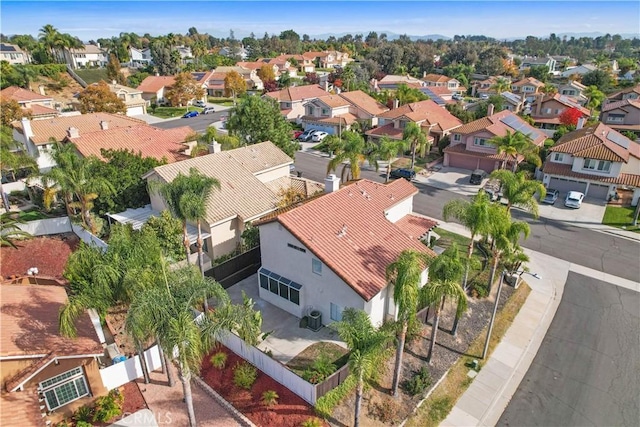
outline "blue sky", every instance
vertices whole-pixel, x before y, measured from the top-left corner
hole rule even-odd
[[[638,33],[640,29],[640,1],[541,1],[531,2],[515,0],[505,1],[298,1],[222,1],[188,0],[183,2],[167,1],[27,1],[3,1],[0,5],[0,31],[4,34],[36,34],[44,24],[52,24],[62,32],[69,33],[85,41],[116,35],[122,32],[148,33],[154,36],[169,33],[186,33],[189,26],[219,37],[227,37],[231,28],[239,39],[253,31],[257,37],[262,37],[265,31],[273,35],[290,28],[299,33],[312,35],[349,32],[353,34],[373,31],[415,35],[440,34],[451,36],[458,34],[480,34],[498,38],[519,37],[528,35],[547,36],[551,33]]]

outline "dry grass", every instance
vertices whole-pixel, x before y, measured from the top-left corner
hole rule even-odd
[[[466,365],[473,361],[473,357],[461,357],[452,367],[445,378],[416,412],[405,424],[409,427],[436,427],[444,420],[455,404],[458,399],[470,385],[472,381],[466,376],[470,368]],[[527,284],[523,282],[521,286],[511,296],[502,310],[497,313],[488,353],[489,358],[494,350],[499,343],[527,298],[531,290]],[[487,329],[485,327],[482,333],[472,342],[466,354],[482,354]]]

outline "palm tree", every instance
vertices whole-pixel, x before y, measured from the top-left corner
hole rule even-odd
[[[495,91],[498,95],[511,89],[511,85],[509,81],[505,78],[501,77],[497,79],[496,79],[495,83],[491,86],[491,89]]]
[[[137,295],[130,305],[127,317],[127,323],[148,331],[157,338],[164,354],[176,360],[180,379],[183,385],[184,398],[187,405],[190,427],[196,427],[196,422],[191,387],[192,376],[198,373],[204,356],[212,347],[215,341],[226,331],[230,331],[237,320],[234,316],[240,311],[230,309],[231,303],[228,295],[221,285],[208,278],[204,278],[192,267],[188,266],[167,274],[159,280],[158,284]],[[203,296],[216,300],[216,310],[204,313],[196,318],[193,313]]]
[[[489,229],[488,236],[492,241],[491,249],[492,255],[492,263],[490,276],[488,284],[488,291],[491,292],[491,287],[495,278],[495,273],[504,252],[513,252],[513,248],[518,245],[518,241],[521,237],[526,239],[530,233],[530,227],[525,221],[512,221],[508,209],[498,204],[493,204],[491,208],[491,214],[492,220]]]
[[[558,91],[557,87],[552,84],[548,83],[547,84],[546,83],[542,89],[541,87],[541,92],[549,96],[552,96],[559,92]]]
[[[383,136],[378,144],[374,144],[370,157],[377,172],[379,168],[378,160],[386,162],[385,182],[388,182],[390,177],[392,160],[406,150],[406,142],[403,140],[393,140],[386,136]]]
[[[57,56],[55,52],[57,41],[60,34],[58,30],[54,26],[50,24],[46,24],[39,30],[39,34],[38,36],[40,41],[50,53],[52,61],[56,60]]]
[[[387,344],[391,341],[392,335],[385,330],[374,328],[369,317],[364,311],[348,308],[343,312],[341,321],[336,324],[339,336],[346,343],[349,350],[349,363],[350,373],[357,379],[354,419],[354,426],[359,427],[359,422],[364,385],[376,377],[380,372],[379,368],[384,362]]]
[[[431,335],[431,340],[427,358],[427,362],[431,363],[434,348],[437,334],[441,304],[445,297],[449,297],[458,301],[456,313],[457,318],[467,309],[467,303],[466,294],[458,282],[450,280],[441,281],[433,280],[428,283],[424,288],[421,294],[423,300],[426,304],[433,305],[435,309]]]
[[[0,168],[3,172],[11,174],[15,182],[16,179],[15,172],[21,170],[30,172],[36,172],[38,169],[36,161],[32,157],[21,151],[17,151],[20,146],[18,142],[14,140],[10,127],[6,126],[1,126],[0,133]]]
[[[465,269],[465,264],[460,257],[459,251],[455,242],[444,251],[444,252],[434,259],[429,267],[429,274],[430,280],[445,282],[450,281],[459,283]],[[453,326],[450,333],[454,336],[456,336],[460,317],[463,314],[457,310]],[[457,305],[461,305],[459,301]]]
[[[430,145],[427,137],[421,129],[419,125],[414,122],[408,122],[405,127],[403,131],[403,140],[407,141],[411,148],[412,157],[411,164],[411,169],[413,170],[415,163],[416,153],[419,148],[422,158],[430,149]]]
[[[431,260],[430,255],[412,250],[406,250],[400,253],[396,260],[387,266],[386,271],[386,277],[388,282],[394,286],[393,298],[397,309],[397,316],[400,327],[397,337],[398,343],[396,352],[394,373],[391,394],[396,396],[401,372],[402,360],[407,331],[410,319],[416,315],[419,302],[419,291],[422,273]]]
[[[546,188],[541,182],[527,179],[527,174],[523,171],[516,173],[506,170],[495,170],[491,175],[492,178],[498,179],[501,183],[501,188],[502,196],[508,201],[507,206],[507,212],[514,206],[523,208],[532,214],[536,219],[539,215],[538,208],[538,202],[534,196],[537,192],[542,200],[546,195]]]
[[[505,158],[502,163],[502,167],[504,170],[508,161],[512,159],[514,163],[513,170],[515,172],[518,162],[518,155],[522,156],[527,161],[534,164],[539,167],[541,163],[538,152],[538,147],[534,144],[532,142],[530,137],[518,131],[511,133],[508,129],[505,136],[496,136],[490,139],[488,142],[496,147],[497,154],[505,154]]]
[[[0,217],[0,247],[10,246],[17,250],[17,247],[14,242],[14,239],[25,239],[33,237],[31,234],[19,228],[18,224],[22,223],[22,221],[8,217],[7,218],[6,214]]]
[[[340,140],[340,142],[336,148],[335,155],[328,164],[327,169],[327,173],[335,171],[338,166],[347,160],[349,162],[343,165],[341,176],[344,183],[346,178],[349,178],[349,174],[345,172],[349,167],[351,178],[355,180],[360,179],[360,172],[361,166],[368,158],[367,145],[363,137],[358,133],[350,131],[344,131]]]
[[[467,260],[462,288],[467,289],[468,276],[474,245],[474,239],[478,236],[484,235],[487,233],[490,221],[490,206],[491,204],[489,196],[483,191],[481,191],[474,197],[472,203],[466,200],[458,199],[447,202],[443,208],[443,215],[445,222],[451,218],[455,218],[470,231],[471,235],[467,253]]]
[[[600,91],[598,87],[593,85],[587,87],[584,91],[584,94],[588,99],[586,106],[590,109],[590,115],[593,115],[593,110],[599,106],[606,97],[604,93]]]

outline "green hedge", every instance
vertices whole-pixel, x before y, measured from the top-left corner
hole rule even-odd
[[[342,384],[330,391],[316,401],[315,410],[318,415],[324,418],[328,418],[331,417],[335,407],[345,399],[357,386],[357,382],[354,376],[349,375]]]

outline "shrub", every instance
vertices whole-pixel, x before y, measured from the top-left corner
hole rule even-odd
[[[315,411],[319,415],[325,418],[327,418],[331,416],[335,407],[340,403],[355,389],[357,382],[354,376],[349,375],[345,381],[337,387],[327,393],[316,401]]]
[[[218,352],[211,356],[210,361],[212,366],[216,368],[217,369],[224,369],[226,362],[227,358],[227,354],[223,352]]]
[[[321,422],[318,418],[310,418],[306,420],[301,424],[301,427],[321,427],[322,423]]]
[[[76,423],[76,427],[93,427],[93,425],[89,422],[83,421],[79,421]]]
[[[279,398],[278,394],[275,391],[271,390],[267,390],[262,393],[262,403],[266,406],[268,407],[276,405]]]
[[[97,399],[95,403],[95,410],[93,418],[93,422],[106,422],[122,413],[122,405],[123,397],[117,389],[113,389],[107,396],[103,396]]]
[[[81,422],[90,422],[92,417],[92,412],[93,412],[91,407],[85,405],[77,409],[73,415],[73,419],[79,424]]]
[[[249,390],[257,379],[257,369],[253,366],[246,362],[242,362],[237,364],[234,368],[234,384],[239,387]]]
[[[405,387],[406,391],[413,396],[424,393],[428,389],[432,382],[431,376],[429,370],[424,366],[419,370],[415,372],[412,378],[405,382]]]
[[[382,401],[373,403],[369,406],[369,410],[372,416],[377,419],[386,424],[391,423],[395,423],[397,415],[400,410],[400,404],[390,397],[386,397],[382,399]]]
[[[325,352],[322,352],[314,362],[310,368],[306,369],[303,373],[302,377],[307,381],[313,384],[317,384],[322,382],[329,376],[336,371],[336,367]]]

